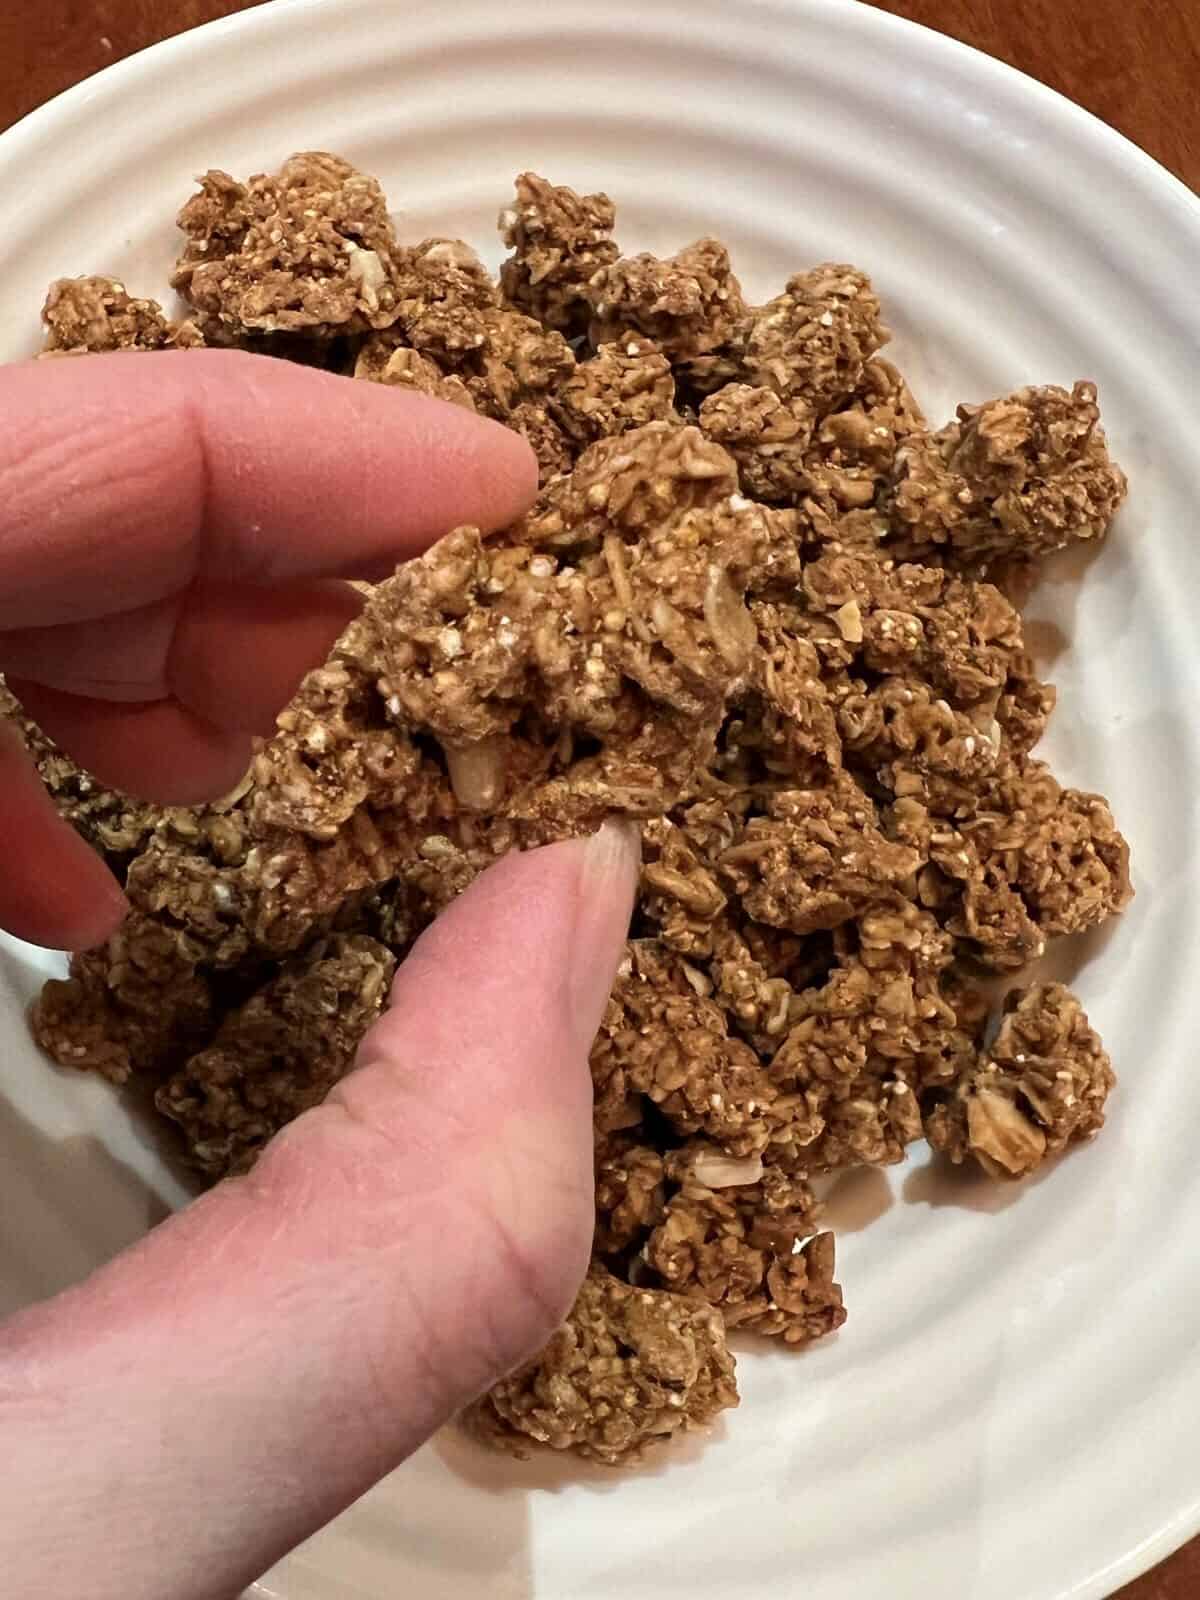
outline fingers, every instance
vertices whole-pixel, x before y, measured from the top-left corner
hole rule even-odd
[[[87,771],[109,786],[136,797],[166,804],[198,804],[230,791],[245,772],[251,757],[251,735],[271,736],[279,709],[290,700],[306,670],[326,659],[336,639],[361,608],[361,597],[348,583],[310,581],[278,590],[210,586],[118,616],[0,635],[0,668],[34,720]]]
[[[361,609],[362,597],[351,585],[335,581],[307,581],[275,589],[216,585],[194,586],[188,593],[133,610],[84,622],[0,633],[0,667],[11,680],[24,679],[78,697],[136,704],[171,697],[216,727],[268,735],[274,731],[276,713],[292,696],[305,672],[326,658],[335,640]]]
[[[4,859],[0,877],[0,926],[26,941],[56,949],[88,949],[102,942],[113,932],[129,909],[123,893],[98,855],[58,816],[14,730],[0,719],[0,840],[4,841]]]
[[[105,783],[162,803],[193,804],[227,791],[247,768],[251,733],[267,734],[306,669],[322,660],[358,605],[347,586],[311,581],[322,574],[370,573],[415,553],[459,522],[498,527],[522,512],[536,488],[536,464],[523,440],[459,407],[233,352],[175,352],[140,359],[124,356],[0,367],[0,667],[19,688],[29,712],[64,749]]]
[[[312,576],[354,576],[415,554],[456,524],[501,527],[522,512],[536,491],[536,463],[525,441],[491,421],[428,397],[332,376],[269,358],[219,351],[185,351],[144,356],[96,355],[80,361],[28,363],[0,368],[0,502],[4,536],[0,631],[82,620],[104,611],[129,611],[181,592],[197,577],[220,582],[274,583]]]
[[[219,728],[170,699],[136,705],[66,694],[26,680],[11,679],[11,686],[30,717],[78,764],[107,787],[166,805],[197,805],[228,793],[242,780],[250,764],[254,747],[249,733]]]
[[[10,680],[28,679],[63,692],[116,701],[142,702],[167,696],[166,666],[185,597],[174,596],[133,610],[99,616],[84,622],[0,632],[0,669]]]
[[[285,1129],[250,1177],[220,1186],[76,1290],[16,1318],[0,1336],[0,1422],[9,1462],[20,1460],[0,1527],[0,1566],[14,1592],[87,1592],[91,1600],[168,1592],[177,1600],[213,1600],[236,1591],[390,1469],[463,1403],[545,1341],[584,1271],[592,1225],[590,1082],[585,1061],[628,925],[636,874],[636,845],[611,828],[592,841],[566,843],[505,861],[478,881],[421,941],[397,981],[392,1009],[366,1042],[360,1067],[323,1106]],[[121,1483],[121,1517],[111,1517],[113,1483]]]
[[[325,661],[337,639],[362,608],[362,596],[349,585],[338,582],[310,582],[275,590],[208,586],[191,591],[177,626],[165,672],[167,686],[176,699],[216,727],[268,736],[275,731],[276,716],[292,697],[307,670]]]
[[[348,586],[311,581],[320,574],[379,573],[462,521],[496,528],[521,513],[536,488],[536,465],[526,444],[508,431],[457,406],[231,352],[175,352],[137,359],[124,356],[0,367],[0,666],[19,689],[30,713],[77,761],[107,784],[162,803],[195,804],[231,789],[249,763],[251,733],[266,735],[306,669],[321,661],[358,606]]]

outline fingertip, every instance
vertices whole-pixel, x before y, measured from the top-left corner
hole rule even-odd
[[[413,557],[455,527],[471,524],[491,532],[521,517],[537,494],[539,468],[529,444],[519,435],[493,419],[429,395],[234,352],[186,352],[189,373],[200,372],[191,403],[204,437],[209,488],[206,575],[268,581],[308,574],[355,576]]]
[[[105,944],[119,929],[130,912],[130,902],[117,881],[96,857],[96,864],[102,867],[102,873],[92,876],[90,892],[73,917],[66,944],[55,943],[54,947],[80,951],[93,950]]]
[[[628,935],[641,866],[641,836],[637,823],[612,817],[581,845],[579,902],[571,948],[571,986],[574,1022],[585,1034],[589,1045],[601,1018]]]
[[[572,839],[505,856],[477,878],[422,935],[396,974],[390,1008],[363,1044],[362,1059],[407,1061],[409,1078],[425,1077],[430,1100],[469,1093],[480,1125],[523,1108],[535,1116],[553,1106],[567,1120],[590,1101],[591,1087],[586,1062],[626,942],[635,891],[640,846],[635,828],[613,822],[588,839]],[[341,1096],[368,1096],[373,1082],[353,1075],[335,1093]],[[386,1099],[380,1099],[369,1110],[386,1117]]]
[[[536,455],[526,439],[512,429],[490,418],[478,418],[483,431],[478,467],[479,483],[477,491],[479,503],[489,509],[479,525],[486,534],[513,523],[527,511],[537,495],[539,483],[539,467]]]
[[[513,429],[492,418],[432,396],[370,383],[334,379],[344,390],[349,389],[355,410],[375,423],[382,421],[390,436],[390,448],[384,452],[376,470],[383,490],[391,496],[391,519],[412,529],[395,546],[395,560],[416,554],[438,536],[467,523],[490,533],[511,524],[526,512],[538,493],[539,471],[537,459],[527,440]]]

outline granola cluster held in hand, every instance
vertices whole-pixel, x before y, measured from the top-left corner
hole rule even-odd
[[[203,1173],[243,1172],[275,1130],[323,1096],[384,1004],[392,968],[438,911],[504,851],[592,830],[614,813],[641,823],[645,866],[631,939],[594,1047],[596,1210],[594,1265],[568,1320],[540,1356],[496,1386],[471,1418],[479,1434],[518,1453],[533,1442],[616,1463],[738,1401],[725,1331],[740,1327],[798,1347],[839,1327],[846,1315],[813,1182],[847,1166],[896,1163],[922,1134],[951,1159],[1012,1179],[1100,1127],[1114,1075],[1077,1001],[1059,984],[1013,989],[993,1038],[982,977],[1017,975],[1055,938],[1097,926],[1129,900],[1128,851],[1102,798],[1060,786],[1033,752],[1055,703],[1026,650],[1014,600],[1050,551],[1102,536],[1126,489],[1106,450],[1093,385],[1021,389],[932,428],[891,362],[879,300],[863,272],[837,263],[798,272],[765,304],[751,304],[721,243],[703,238],[664,259],[620,251],[612,202],[523,175],[500,225],[509,254],[496,280],[461,241],[398,239],[378,183],[334,156],[308,153],[245,183],[211,171],[179,215],[185,241],[172,281],[187,305],[176,320],[110,278],[61,281],[46,300],[47,354],[228,344],[435,396],[505,421],[528,437],[542,465],[541,496],[523,521],[488,542],[464,527],[369,592],[361,615],[300,689],[238,791],[204,810],[158,809],[100,790],[9,704],[61,809],[122,876],[134,910],[120,933],[47,987],[33,1014],[36,1037],[58,1061],[151,1084]]]

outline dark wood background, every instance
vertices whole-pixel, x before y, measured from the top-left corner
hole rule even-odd
[[[1200,0],[871,0],[884,9],[955,36],[1044,81],[1114,125],[1200,193]],[[245,8],[249,0],[0,0],[0,129],[78,80],[158,39]],[[1120,1591],[1120,1600],[1197,1600],[1200,1595],[1200,1543],[1198,1539],[1146,1576]]]

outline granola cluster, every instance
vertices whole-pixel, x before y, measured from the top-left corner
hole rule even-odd
[[[535,1443],[610,1465],[637,1458],[645,1444],[712,1420],[722,1409],[738,1404],[733,1359],[727,1348],[720,1314],[703,1299],[657,1289],[636,1288],[595,1264],[582,1287],[570,1315],[540,1355],[500,1382],[469,1411],[468,1422],[489,1443],[523,1457]]]
[[[749,304],[720,242],[705,238],[664,259],[619,251],[612,202],[523,175],[500,227],[510,253],[496,280],[459,240],[398,241],[379,184],[334,156],[308,153],[244,184],[211,171],[179,216],[186,241],[173,279],[188,307],[183,321],[101,277],[55,284],[44,308],[48,353],[228,343],[438,397],[506,421],[529,438],[543,467],[540,497],[521,522],[490,541],[463,527],[374,589],[326,663],[310,672],[236,793],[200,811],[155,808],[100,790],[8,703],[62,812],[119,872],[134,909],[123,930],[47,987],[32,1016],[36,1038],[60,1062],[150,1084],[197,1166],[212,1178],[245,1170],[274,1131],[328,1092],[384,1004],[394,965],[440,909],[504,851],[592,830],[613,813],[642,824],[644,868],[631,939],[594,1047],[596,1214],[594,1265],[569,1318],[540,1356],[496,1386],[471,1414],[479,1434],[518,1453],[534,1442],[617,1463],[737,1402],[727,1330],[743,1329],[799,1347],[841,1326],[845,1313],[814,1182],[847,1166],[898,1163],[917,1138],[998,1178],[1018,1178],[1100,1128],[1114,1076],[1097,1036],[1067,989],[1032,979],[1009,995],[993,1038],[983,978],[1021,973],[1053,939],[1096,927],[1129,901],[1128,851],[1103,798],[1060,786],[1033,752],[1055,704],[1026,650],[1014,594],[1052,550],[1101,537],[1126,490],[1100,429],[1094,386],[1024,388],[931,429],[901,375],[880,353],[888,338],[876,292],[857,268],[831,263],[797,274],[765,305]]]
[[[49,290],[42,312],[46,335],[43,356],[112,351],[145,351],[169,348],[196,348],[206,343],[197,323],[191,318],[168,320],[157,300],[132,298],[120,281],[102,276],[86,276],[59,280]]]
[[[380,185],[339,158],[322,152],[291,156],[277,175],[257,175],[244,184],[217,170],[204,174],[200,189],[181,210],[177,221],[187,240],[172,277],[172,286],[180,291],[206,331],[218,342],[285,331],[331,334],[389,326],[396,320],[405,258],[398,245]]]

